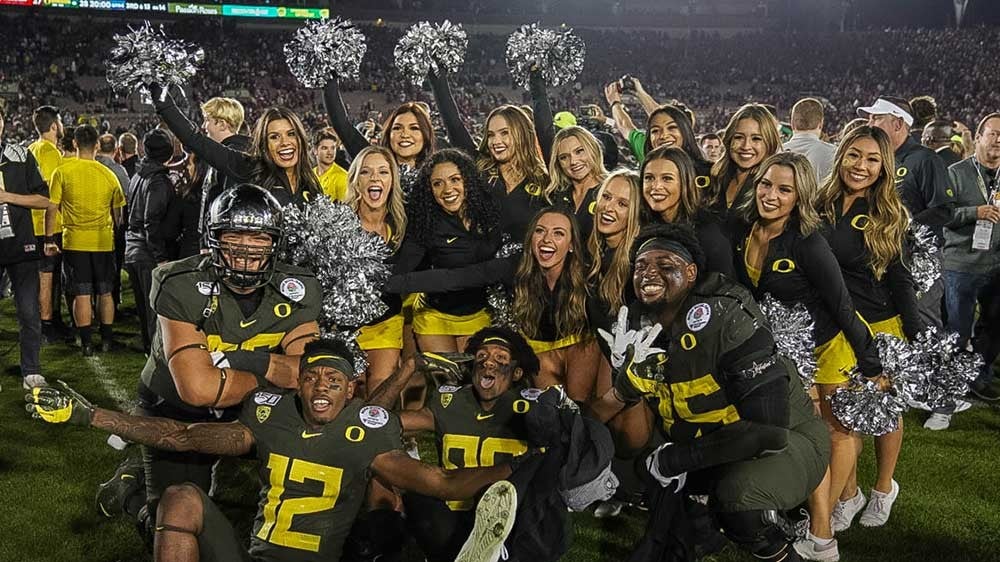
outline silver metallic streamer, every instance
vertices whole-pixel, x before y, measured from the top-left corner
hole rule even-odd
[[[836,391],[831,399],[831,408],[838,420],[847,428],[870,435],[882,435],[897,429],[900,415],[907,410],[909,400],[926,402],[931,408],[953,406],[954,401],[967,393],[969,384],[977,375],[982,364],[981,356],[961,349],[957,346],[958,334],[950,334],[944,337],[931,327],[910,343],[886,334],[877,334],[876,339],[884,373],[892,383],[889,391],[880,391],[874,383],[857,374],[853,376],[851,386]]]
[[[110,56],[105,62],[107,80],[114,92],[120,95],[128,95],[136,91],[142,92],[145,97],[149,96],[148,84],[159,83],[166,92],[171,85],[180,87],[196,74],[198,67],[204,60],[204,52],[201,48],[183,41],[169,38],[165,33],[162,26],[153,26],[146,20],[139,28],[129,27],[129,33],[113,35],[116,45],[112,48]]]
[[[453,24],[446,19],[443,23],[433,24],[425,21],[412,25],[396,45],[394,52],[396,67],[412,84],[420,85],[432,69],[436,73],[442,71],[452,74],[457,73],[463,62],[467,51],[468,41],[466,33],[460,24]]]
[[[910,270],[916,286],[918,298],[928,291],[941,276],[940,250],[934,233],[928,226],[912,221],[910,225],[910,232],[912,247]]]
[[[586,50],[585,44],[581,38],[573,34],[570,28],[561,29],[543,28],[538,23],[523,26],[509,36],[507,44],[506,57],[508,67],[514,80],[522,87],[527,89],[529,84],[529,75],[532,67],[538,65],[546,83],[551,86],[558,86],[573,82],[582,71]]]
[[[322,88],[332,77],[358,79],[361,62],[367,49],[364,35],[354,25],[351,21],[338,18],[308,22],[296,31],[291,41],[285,44],[284,51],[290,72],[307,88]]]
[[[506,327],[517,331],[512,312],[512,294],[501,282],[487,287],[487,302],[492,326]],[[523,252],[523,243],[510,242],[510,236],[504,233],[502,245],[496,253],[495,258],[506,258]]]
[[[333,331],[348,327],[360,327],[384,314],[387,308],[381,299],[381,288],[389,277],[390,269],[386,262],[390,252],[384,241],[378,235],[364,231],[356,214],[347,205],[334,202],[325,197],[319,197],[301,207],[289,205],[284,208],[285,230],[287,234],[287,244],[283,260],[292,264],[307,267],[315,272],[323,290],[323,303],[319,322],[323,331]]]
[[[769,294],[765,294],[759,303],[761,309],[772,328],[772,333],[778,352],[792,361],[795,365],[803,385],[807,389],[813,385],[817,370],[814,334],[814,322],[805,306],[799,302],[789,307]]]

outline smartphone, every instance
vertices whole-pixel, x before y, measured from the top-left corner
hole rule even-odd
[[[381,121],[381,112],[379,111],[370,111],[367,118],[375,123],[377,123]]]
[[[635,83],[634,78],[627,74],[621,78],[620,83],[620,87],[623,92],[635,92]]]

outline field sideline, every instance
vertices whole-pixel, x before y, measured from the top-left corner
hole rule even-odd
[[[0,300],[0,428],[0,503],[5,511],[0,518],[0,562],[149,561],[135,531],[125,521],[108,521],[97,514],[93,502],[97,484],[109,478],[124,454],[105,445],[105,436],[97,431],[68,427],[53,427],[30,419],[24,412],[17,362],[17,326],[11,299]],[[856,525],[838,537],[842,561],[917,561],[921,562],[1000,561],[1000,409],[977,403],[973,409],[956,417],[948,431],[932,432],[920,427],[924,417],[913,414],[906,415],[907,432],[896,478],[902,490],[887,527],[869,530]],[[137,319],[134,315],[121,318],[115,330],[119,348],[84,359],[75,346],[56,344],[42,349],[43,371],[51,383],[60,378],[103,407],[127,406],[145,358],[139,351]],[[641,512],[633,510],[616,519],[598,520],[587,514],[574,514],[575,540],[566,561],[595,562],[626,560],[630,546],[641,534],[644,522]],[[247,529],[256,503],[256,476],[251,462],[231,461],[224,464],[222,505],[242,529]],[[866,495],[874,476],[872,445],[869,439],[862,457],[861,476]],[[712,558],[720,562],[753,560],[731,548]],[[420,560],[414,553],[407,560]],[[138,454],[134,447],[127,454]]]

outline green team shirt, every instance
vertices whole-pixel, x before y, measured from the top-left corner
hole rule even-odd
[[[654,345],[667,351],[657,357],[650,369],[628,369],[626,375],[617,378],[614,385],[622,397],[631,402],[646,398],[661,419],[662,427],[672,442],[682,443],[689,442],[717,428],[741,420],[736,404],[741,397],[737,388],[745,388],[746,381],[737,379],[751,377],[753,362],[771,354],[774,350],[761,350],[762,357],[744,357],[736,360],[736,372],[723,372],[722,356],[746,342],[759,329],[767,329],[768,324],[747,289],[712,272],[692,290],[673,325],[664,329]],[[634,309],[630,314],[630,326],[638,326],[638,314]],[[756,384],[765,384],[764,376],[760,376]]]
[[[428,407],[434,415],[437,444],[441,459],[441,466],[446,469],[488,467],[503,463],[528,451],[527,431],[525,427],[524,416],[534,404],[541,391],[532,388],[508,390],[499,397],[492,410],[486,411],[481,408],[471,384],[460,387],[444,385],[438,388],[428,396]],[[451,510],[462,511],[475,507],[472,500],[446,502]]]
[[[356,400],[349,401],[334,420],[316,431],[310,429],[303,418],[301,401],[294,391],[268,389],[255,392],[243,404],[239,419],[254,435],[262,486],[251,537],[250,553],[254,560],[272,562],[328,562],[340,560],[343,544],[364,501],[370,476],[370,466],[377,455],[402,448],[400,419],[388,410]]]
[[[209,351],[230,351],[239,350],[281,353],[280,345],[285,335],[301,325],[317,320],[321,308],[322,292],[317,280],[310,270],[279,263],[270,282],[261,289],[264,293],[259,306],[249,317],[244,317],[236,298],[220,281],[207,256],[193,256],[157,267],[153,272],[150,302],[156,314],[173,320],[195,324],[205,334]],[[164,353],[161,330],[158,325],[151,347],[151,352],[141,375],[144,384],[169,404],[197,415],[214,413],[204,408],[197,408],[184,404],[179,396]]]

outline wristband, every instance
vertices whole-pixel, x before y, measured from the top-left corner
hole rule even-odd
[[[270,353],[253,351],[235,350],[237,351],[228,351],[224,353],[226,359],[232,369],[248,372],[254,375],[259,381],[263,381],[269,369],[270,363]]]
[[[610,107],[611,107],[612,111],[616,104],[619,105],[623,105],[623,102],[619,100],[616,101],[611,103]]]

